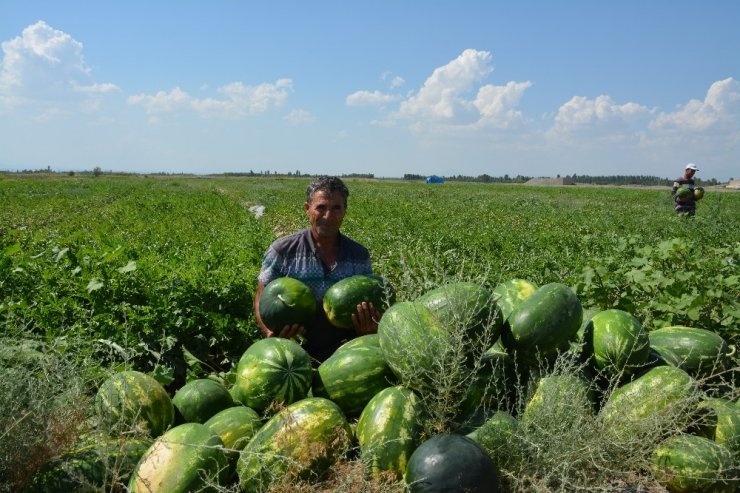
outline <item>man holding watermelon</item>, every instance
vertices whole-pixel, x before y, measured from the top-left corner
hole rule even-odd
[[[271,244],[264,256],[255,296],[255,313],[258,324],[266,337],[280,337],[289,338],[305,336],[304,347],[313,358],[322,361],[332,354],[343,342],[357,335],[363,335],[377,332],[379,314],[372,303],[361,303],[352,317],[354,331],[343,330],[331,325],[322,307],[323,296],[332,285],[345,278],[360,274],[365,275],[372,274],[369,252],[365,247],[341,233],[340,228],[346,212],[349,191],[340,178],[321,176],[308,185],[304,208],[309,219],[309,227],[287,236],[280,238]],[[260,315],[260,301],[265,287],[272,281],[282,277],[289,277],[300,280],[309,287],[315,296],[317,308],[314,320],[307,326],[296,323],[286,325],[279,329],[267,327]]]
[[[686,165],[684,175],[676,179],[673,185],[671,192],[675,205],[675,211],[680,214],[685,214],[691,216],[695,215],[696,207],[696,201],[703,196],[703,189],[700,187],[695,190],[695,182],[693,178],[698,169],[695,164],[690,163]]]

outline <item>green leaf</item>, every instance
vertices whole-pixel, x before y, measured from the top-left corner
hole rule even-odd
[[[7,257],[11,256],[20,251],[21,251],[21,246],[19,242],[17,242],[9,246],[4,250],[3,254]]]
[[[97,278],[92,278],[94,279],[91,279],[86,288],[89,294],[100,289],[104,286],[103,282],[101,281]]]
[[[166,386],[171,384],[174,380],[174,368],[166,366],[157,365],[150,374],[154,379],[158,381],[161,385]]]
[[[203,362],[195,356],[183,345],[182,350],[185,362],[190,367],[199,367]]]
[[[59,262],[67,253],[69,250],[70,249],[65,247],[57,252],[57,253],[54,260],[55,262]]]
[[[118,272],[122,274],[124,273],[131,272],[135,271],[137,269],[137,265],[135,261],[131,260],[126,265],[122,267],[117,269]]]

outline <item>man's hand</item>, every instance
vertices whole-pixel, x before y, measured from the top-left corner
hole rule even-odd
[[[372,303],[363,302],[357,305],[357,312],[351,315],[352,320],[356,333],[360,336],[377,332],[378,324],[380,316]]]
[[[302,325],[296,324],[291,325],[286,325],[281,329],[279,333],[268,329],[268,331],[266,334],[267,337],[278,337],[290,339],[300,336],[301,337],[305,336],[305,329]]]

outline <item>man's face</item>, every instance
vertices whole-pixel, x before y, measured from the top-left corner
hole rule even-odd
[[[696,172],[695,170],[687,168],[685,171],[685,177],[688,178],[692,178]]]
[[[333,192],[330,194],[322,191],[318,191],[314,193],[311,203],[305,202],[304,207],[309,218],[310,226],[313,233],[316,237],[323,238],[332,238],[337,236],[346,211],[345,201],[340,192]]]

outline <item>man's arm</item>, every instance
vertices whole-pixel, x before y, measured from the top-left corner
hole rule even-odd
[[[262,282],[258,282],[254,300],[254,312],[257,323],[260,329],[265,337],[273,337],[278,336],[284,338],[292,338],[299,335],[304,337],[305,333],[305,329],[302,325],[296,324],[284,326],[279,333],[279,334],[267,327],[260,316],[259,305],[263,291],[265,286]]]

